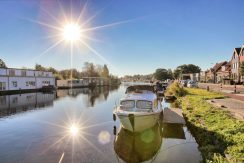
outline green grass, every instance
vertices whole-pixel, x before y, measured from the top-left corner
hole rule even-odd
[[[172,83],[169,87],[169,89],[168,87],[165,93],[166,97],[168,95],[174,95],[176,97],[181,97],[185,95],[187,93],[185,89],[180,86],[178,82],[176,82]]]
[[[244,122],[231,117],[230,113],[221,109],[215,107],[207,102],[206,100],[216,98],[224,98],[224,96],[220,94],[200,89],[192,89],[188,88],[186,96],[179,99],[182,105],[183,113],[187,120],[187,124],[199,145],[199,148],[203,156],[204,162],[211,162],[209,161],[218,162],[244,162]]]

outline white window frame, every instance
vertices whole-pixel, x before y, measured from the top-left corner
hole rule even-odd
[[[16,81],[12,81],[12,86],[14,87],[18,87],[18,82]]]

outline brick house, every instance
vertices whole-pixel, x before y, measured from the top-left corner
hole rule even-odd
[[[244,63],[244,44],[243,44],[240,51],[239,56],[240,64],[240,66],[243,61]],[[244,76],[241,76],[241,80],[240,78],[241,82],[244,82]]]
[[[230,60],[229,62],[224,61],[226,62],[224,62],[220,63],[219,67],[220,66],[216,71],[216,81],[214,82],[219,83],[227,84],[226,81],[230,81],[227,83],[230,84],[231,70],[231,64]]]
[[[231,60],[231,78],[232,78],[234,82],[239,83],[241,78],[240,73],[240,53],[243,48],[243,45],[242,48],[234,48],[234,49]]]
[[[209,70],[205,71],[205,81],[211,83],[223,83],[225,79],[230,79],[231,71],[231,62],[223,61],[224,62],[217,63],[211,68]]]

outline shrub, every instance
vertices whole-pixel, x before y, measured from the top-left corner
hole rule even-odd
[[[187,92],[186,91],[183,87],[180,86],[178,82],[175,81],[175,82],[171,84],[165,93],[167,95],[174,95],[176,97],[181,97],[185,96]]]

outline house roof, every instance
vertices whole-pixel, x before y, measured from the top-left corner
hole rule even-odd
[[[226,65],[226,71],[231,71],[231,61],[229,61]]]
[[[211,69],[215,72],[218,71],[221,67],[222,66],[227,64],[227,62],[225,60],[224,62],[216,63],[214,67]]]
[[[235,49],[235,50],[239,56],[241,49],[240,47],[236,48]]]

